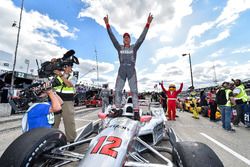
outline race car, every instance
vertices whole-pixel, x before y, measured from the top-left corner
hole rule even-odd
[[[54,129],[40,128],[34,129],[19,136],[5,151],[0,159],[0,163],[2,167],[17,166],[63,166],[67,164],[71,164],[71,166],[90,167],[94,166],[111,167],[165,167],[172,167],[176,166],[183,167],[223,167],[223,164],[213,150],[203,143],[190,141],[181,141],[172,128],[166,127],[166,119],[163,110],[158,103],[151,103],[147,106],[140,107],[140,121],[134,120],[133,103],[126,103],[117,115],[114,111],[111,106],[107,107],[104,113],[98,112],[99,122],[92,122],[85,126],[77,137],[74,143],[67,144],[65,135],[61,131]],[[75,146],[75,150],[69,151],[72,146]]]
[[[86,92],[86,100],[84,100],[84,105],[86,105],[86,108],[93,107],[101,107],[102,105],[102,101],[100,97],[99,96],[100,90],[94,89],[92,90],[88,90],[90,91]]]

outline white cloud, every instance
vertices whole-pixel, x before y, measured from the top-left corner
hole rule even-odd
[[[170,41],[173,37],[173,31],[181,25],[181,19],[185,16],[191,14],[192,10],[190,6],[191,0],[184,1],[160,0],[156,1],[152,0],[143,1],[125,0],[127,1],[121,0],[111,1],[101,0],[97,1],[87,0],[82,1],[88,4],[88,8],[83,9],[79,16],[80,17],[89,17],[95,20],[99,24],[104,26],[103,16],[109,15],[110,23],[121,35],[125,32],[130,32],[134,37],[138,38],[142,30],[145,25],[147,19],[148,13],[152,13],[154,17],[150,30],[148,34],[147,39],[161,35],[162,41]]]
[[[225,39],[229,37],[230,35],[230,34],[229,30],[226,30],[224,31],[219,34],[218,35],[216,38],[205,41],[201,43],[201,47],[205,47],[206,45],[206,47],[216,43]]]
[[[205,22],[199,25],[192,26],[189,31],[188,36],[186,41],[187,43],[194,40],[195,37],[199,37],[204,34],[207,30],[211,29],[214,25],[214,23],[212,22]]]
[[[223,48],[221,49],[216,51],[210,55],[210,57],[215,58],[219,57],[224,51],[226,49]]]
[[[70,38],[76,38],[75,34],[78,30],[74,28],[70,28],[65,24],[56,20],[51,19],[48,15],[44,15],[36,11],[27,12],[24,7],[22,18],[22,23],[21,25],[19,42],[17,56],[17,69],[20,67],[27,67],[24,63],[24,59],[30,59],[30,69],[37,69],[35,58],[36,59],[43,61],[49,60],[54,57],[62,57],[63,53],[65,53],[66,49],[59,46],[57,42],[57,37]],[[3,50],[14,55],[15,48],[18,28],[11,26],[13,21],[17,21],[17,26],[19,19],[20,11],[19,7],[14,6],[13,2],[9,0],[1,0],[0,13],[1,17],[0,22],[0,27],[1,25],[0,33],[5,35],[0,35],[0,50]],[[23,68],[22,71],[27,71]]]
[[[232,54],[245,53],[246,53],[250,52],[250,47],[241,47],[243,48],[236,49],[232,51]]]
[[[233,0],[229,0],[227,3],[226,7],[223,10],[220,16],[217,18],[216,23],[218,23],[218,26],[225,26],[232,23],[238,18],[240,13],[247,10],[248,9],[250,9],[250,1],[248,0],[236,0],[238,1]]]

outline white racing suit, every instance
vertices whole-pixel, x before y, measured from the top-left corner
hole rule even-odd
[[[107,30],[111,40],[114,46],[118,52],[120,65],[118,72],[118,75],[116,80],[115,89],[115,104],[116,108],[121,108],[122,92],[127,78],[129,84],[130,90],[132,94],[133,106],[134,109],[139,109],[138,102],[138,95],[137,80],[135,66],[136,61],[137,51],[143,42],[145,38],[148,31],[149,25],[146,25],[142,33],[136,43],[128,47],[124,47],[124,45],[120,45],[111,30],[110,26],[107,26]]]

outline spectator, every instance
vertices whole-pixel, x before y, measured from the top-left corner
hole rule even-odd
[[[216,101],[219,106],[222,116],[222,125],[223,129],[224,129],[230,132],[235,132],[235,128],[234,130],[231,126],[231,122],[232,106],[235,104],[233,94],[231,89],[230,91],[230,86],[229,82],[223,82],[222,87],[216,94]]]
[[[162,107],[165,113],[167,113],[167,97],[165,92],[163,90],[160,95],[160,99],[161,101]]]
[[[199,102],[202,111],[201,111],[205,117],[206,114],[207,115],[208,106],[207,97],[207,96],[204,90],[203,89],[200,93],[200,104]]]
[[[122,100],[121,103],[123,107],[126,103],[126,100],[128,96],[128,95],[125,89],[124,88],[122,95]]]
[[[113,105],[114,94],[113,89],[110,90],[109,103],[111,105]]]
[[[210,111],[210,121],[216,121],[216,117],[217,105],[215,99],[216,95],[216,91],[215,88],[211,88],[209,93],[208,94],[208,100]]]

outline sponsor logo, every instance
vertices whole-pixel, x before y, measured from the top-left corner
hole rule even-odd
[[[117,128],[129,131],[130,129],[128,127],[119,125],[112,125],[108,126],[110,128],[114,128],[114,130]]]
[[[120,54],[133,54],[133,50],[122,50],[121,49]]]

